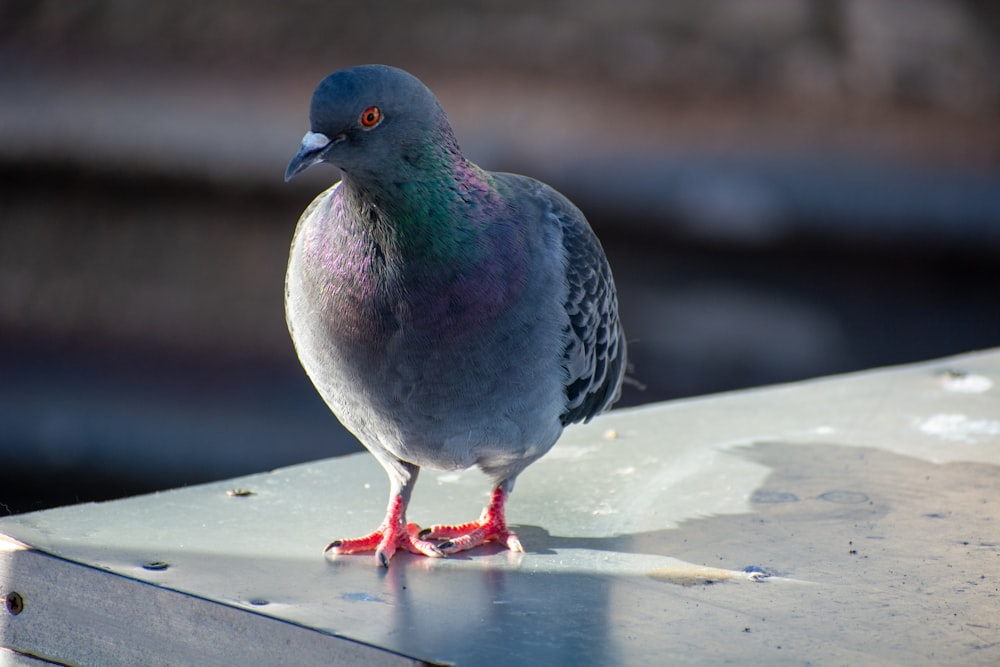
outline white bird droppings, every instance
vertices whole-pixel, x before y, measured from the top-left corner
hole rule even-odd
[[[985,376],[976,374],[955,374],[949,373],[944,376],[943,387],[946,391],[961,393],[982,393],[987,391],[993,387],[993,381],[989,378]]]
[[[942,413],[923,418],[916,418],[913,425],[922,433],[940,438],[945,440],[972,443],[995,436],[1000,436],[1000,421],[985,419],[971,419],[964,414],[952,413]]]

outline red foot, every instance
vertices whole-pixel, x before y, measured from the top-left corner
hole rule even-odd
[[[414,523],[404,524],[402,513],[402,497],[396,496],[390,502],[385,519],[375,531],[368,535],[358,538],[339,540],[330,543],[324,550],[324,555],[350,554],[371,551],[375,551],[377,564],[386,568],[398,547],[414,553],[432,557],[441,557],[445,554],[438,546],[431,542],[423,540],[420,535],[420,527]]]
[[[423,530],[418,535],[419,539],[447,540],[437,545],[438,549],[445,554],[460,552],[483,544],[490,541],[496,541],[515,552],[524,552],[523,548],[518,537],[507,529],[505,518],[505,504],[508,496],[499,486],[493,492],[491,500],[479,520],[457,525],[435,525]]]

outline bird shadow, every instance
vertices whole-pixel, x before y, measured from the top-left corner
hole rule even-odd
[[[956,518],[965,517],[964,529],[981,518],[967,511],[986,496],[999,503],[1000,467],[979,463],[935,463],[883,449],[827,443],[793,443],[777,441],[760,441],[732,450],[734,454],[768,467],[771,471],[761,483],[749,491],[741,511],[724,514],[711,513],[686,519],[664,529],[593,536],[554,534],[543,526],[528,524],[511,525],[529,556],[549,556],[572,550],[628,555],[666,556],[694,563],[709,563],[723,567],[744,568],[750,563],[770,563],[768,569],[791,572],[806,564],[827,569],[823,559],[836,559],[841,552],[853,557],[863,552],[860,545],[879,543],[882,549],[898,550],[900,554],[927,551],[923,538],[932,520],[936,531],[950,533],[955,544],[964,539]],[[490,543],[448,558],[483,562],[485,567],[506,548],[496,543]]]

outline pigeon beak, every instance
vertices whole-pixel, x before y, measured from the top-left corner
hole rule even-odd
[[[310,131],[304,135],[299,152],[292,158],[286,170],[284,178],[286,182],[290,180],[308,168],[322,159],[322,152],[333,142],[324,134]]]

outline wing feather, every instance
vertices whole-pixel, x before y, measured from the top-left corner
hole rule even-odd
[[[625,369],[626,346],[618,312],[617,296],[611,269],[601,244],[581,212],[560,194],[552,200],[551,214],[558,221],[561,232],[567,288],[565,304],[568,324],[563,333],[565,341],[563,365],[566,372],[566,408],[560,418],[563,425],[588,420],[609,408],[619,398]]]
[[[607,409],[619,399],[626,366],[626,344],[618,313],[617,295],[611,269],[601,244],[581,211],[565,197],[547,185],[525,176],[495,173],[494,176],[519,193],[518,197],[527,197],[544,212],[546,223],[554,228],[550,238],[558,239],[554,252],[561,259],[567,288],[564,303],[566,322],[562,332],[565,406],[559,418],[563,425],[589,420]]]

